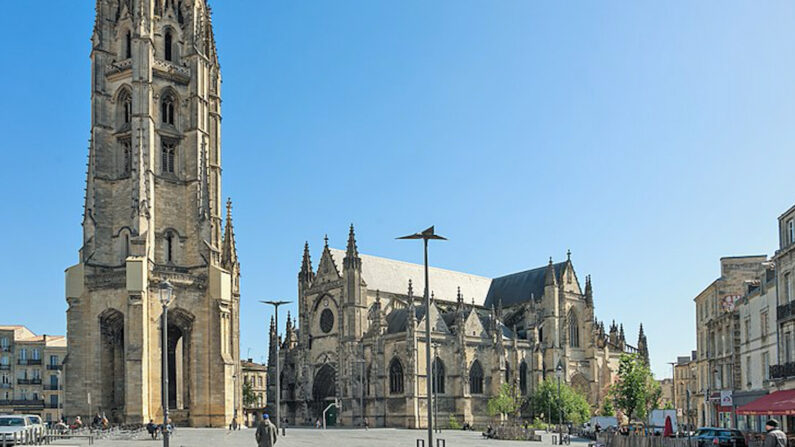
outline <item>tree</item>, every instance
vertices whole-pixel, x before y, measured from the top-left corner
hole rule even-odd
[[[654,379],[647,365],[635,354],[623,354],[620,359],[617,382],[611,387],[610,393],[613,398],[613,404],[623,412],[632,421],[633,417],[644,418],[648,411],[657,405],[661,392],[660,386]]]
[[[523,404],[523,399],[519,396],[515,388],[506,383],[501,386],[499,393],[489,399],[487,406],[487,411],[490,417],[493,417],[499,414],[508,416],[516,414]]]
[[[600,410],[600,416],[615,416],[615,409],[612,400],[612,396],[607,396],[603,402],[602,406]]]
[[[243,404],[246,407],[252,408],[257,406],[258,400],[257,395],[254,393],[252,385],[249,381],[244,381],[242,388]]]
[[[544,413],[546,415],[545,420],[549,418],[554,423],[567,422],[571,422],[575,424],[580,424],[588,420],[591,414],[591,409],[585,397],[567,384],[561,382],[560,395],[560,400],[558,397],[558,387],[556,379],[548,378],[537,387],[531,398],[532,407],[536,410],[536,414]],[[560,421],[561,409],[563,414],[563,421]]]
[[[673,403],[669,401],[668,401],[664,404],[663,409],[666,410],[673,410],[674,408]]]

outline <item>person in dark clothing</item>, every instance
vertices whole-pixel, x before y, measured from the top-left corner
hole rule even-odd
[[[146,425],[146,429],[147,431],[150,435],[153,440],[157,438],[158,428],[158,427],[150,418],[150,420]]]
[[[765,428],[766,430],[766,434],[764,443],[764,447],[787,447],[787,438],[783,431],[778,429],[778,421],[774,419],[771,419],[766,422]]]

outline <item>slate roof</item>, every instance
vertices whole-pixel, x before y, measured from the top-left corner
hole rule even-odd
[[[415,292],[418,296],[422,296],[424,284],[424,269],[422,265],[368,255],[360,254],[362,262],[362,276],[369,290],[377,290],[402,295],[407,294],[408,280],[412,280]],[[451,302],[456,302],[458,286],[468,304],[474,299],[476,305],[482,305],[492,281],[490,278],[438,268],[429,267],[429,280],[436,299]],[[338,249],[330,249],[331,253],[336,264],[340,268],[346,252]]]
[[[540,300],[543,296],[544,292],[546,266],[511,274],[493,279],[485,299],[484,307],[496,306],[500,300],[503,307],[507,307],[520,303],[529,301],[532,295],[536,300]],[[555,271],[556,278],[560,281],[560,276],[566,262],[553,264]]]

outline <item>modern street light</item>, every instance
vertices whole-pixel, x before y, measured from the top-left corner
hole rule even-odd
[[[435,234],[434,225],[421,232],[397,238],[398,239],[422,239],[424,243],[424,273],[425,279],[424,298],[426,313],[425,345],[426,349],[426,390],[428,399],[427,412],[428,434],[428,447],[433,447],[433,411],[431,406],[432,386],[431,380],[428,380],[432,377],[431,364],[431,325],[429,320],[430,312],[429,266],[428,263],[428,240],[447,240],[445,237]]]
[[[563,369],[562,362],[559,360],[556,370],[557,381],[558,389],[559,428],[559,443],[563,444],[562,443],[562,432],[563,414],[561,392],[561,378],[563,373]]]
[[[265,301],[261,300],[260,302],[274,306],[276,337],[275,341],[276,343],[275,353],[276,369],[276,380],[275,384],[276,386],[275,397],[276,401],[275,406],[275,415],[274,413],[277,429],[280,424],[281,426],[280,413],[280,376],[279,353],[278,320],[278,310],[279,306],[290,303],[290,301],[277,301],[273,300],[269,301]]]
[[[161,361],[162,365],[161,371],[161,387],[163,414],[163,447],[169,447],[169,434],[168,426],[169,422],[168,399],[168,338],[167,334],[168,330],[167,314],[169,305],[172,300],[173,287],[167,280],[161,283],[159,290],[159,297],[162,305],[161,324],[161,335],[162,339],[161,344],[162,357]]]

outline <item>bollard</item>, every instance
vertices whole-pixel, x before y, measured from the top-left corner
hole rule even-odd
[[[552,443],[553,445],[557,445],[558,444],[558,440],[557,436],[553,434],[552,437]]]
[[[439,438],[437,438],[437,447],[446,447],[446,443],[445,439]]]
[[[425,444],[424,439],[417,439],[416,443],[416,447],[425,447]]]

